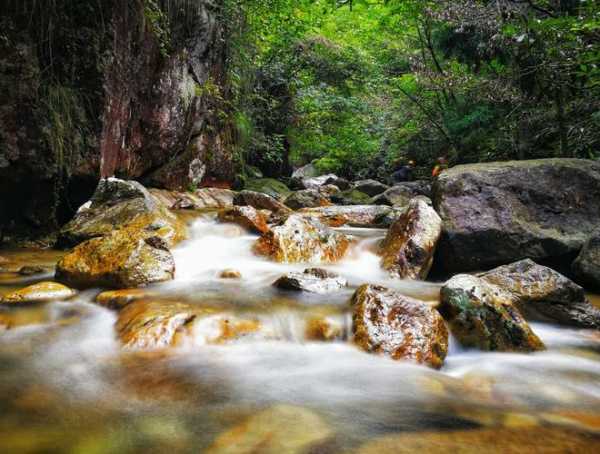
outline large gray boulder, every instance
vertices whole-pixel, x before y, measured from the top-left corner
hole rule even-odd
[[[544,159],[540,160],[505,162],[457,166],[442,173],[435,182],[433,191],[434,205],[443,221],[443,234],[438,250],[441,265],[448,271],[455,272],[485,269],[527,258],[546,263],[571,263],[591,233],[600,223],[600,162],[589,160],[567,159]]]
[[[600,230],[596,230],[591,236],[585,244],[579,255],[572,266],[573,272],[579,281],[597,290],[600,290]]]
[[[420,196],[431,197],[431,182],[424,180],[419,180],[417,181],[397,183],[382,193],[373,198],[373,203],[378,205],[401,206],[406,206],[415,197]]]

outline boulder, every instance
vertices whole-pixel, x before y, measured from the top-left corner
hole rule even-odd
[[[332,205],[329,198],[316,189],[307,189],[294,192],[287,197],[284,202],[287,207],[294,210],[305,208],[319,207]]]
[[[333,436],[333,432],[325,420],[315,413],[305,408],[287,405],[278,405],[262,411],[249,417],[238,425],[217,436],[213,444],[203,451],[207,454],[251,454],[255,453],[268,454],[298,454],[324,452],[319,446],[327,441]]]
[[[374,197],[384,192],[389,189],[389,186],[378,181],[370,179],[356,181],[351,185],[356,190],[366,194],[371,197]]]
[[[259,210],[267,210],[272,212],[274,216],[284,217],[290,214],[292,210],[271,196],[259,192],[243,190],[234,197],[234,205],[239,206],[251,206]]]
[[[456,272],[461,271],[482,270],[527,258],[546,264],[571,263],[589,236],[600,223],[600,162],[588,160],[570,159],[543,159],[537,160],[465,165],[446,170],[437,178],[434,187],[434,205],[443,222],[443,233],[439,248],[441,263],[447,271]]]
[[[185,192],[171,191],[159,189],[149,189],[150,193],[160,202],[171,209],[195,209],[222,208],[231,207],[235,196],[235,192],[229,189],[215,188],[203,188],[192,192]]]
[[[297,272],[291,272],[279,278],[273,285],[284,290],[303,291],[314,293],[323,294],[334,292],[339,290],[347,285],[347,280],[336,274],[323,269],[315,268],[307,268],[303,273]]]
[[[126,181],[113,178],[101,180],[93,196],[88,204],[80,210],[72,220],[61,229],[58,239],[58,244],[62,246],[73,246],[90,239],[105,236],[116,230],[124,228],[150,232],[150,236],[159,236],[171,246],[185,238],[186,225],[174,215],[145,188],[140,184],[134,181]]]
[[[264,178],[260,179],[250,179],[246,181],[245,188],[247,190],[262,193],[269,195],[280,201],[284,199],[291,193],[290,189],[283,183],[275,179],[269,178]]]
[[[580,253],[572,265],[572,270],[577,279],[583,283],[597,290],[600,290],[600,230],[596,230],[586,242],[583,247]]]
[[[351,184],[347,179],[340,177],[335,176],[328,178],[325,183],[327,185],[332,185],[337,187],[338,189],[343,191],[351,188]]]
[[[292,175],[292,178],[296,178],[300,179],[311,178],[319,176],[319,172],[312,163],[301,167],[295,170]]]
[[[551,269],[537,264],[531,260],[527,259],[506,266],[502,266],[480,275],[481,278],[511,293],[514,298],[514,303],[524,315],[532,318],[585,328],[593,328],[600,329],[600,310],[596,309],[587,299],[584,289],[566,277]]]
[[[395,277],[406,279],[426,279],[432,265],[436,247],[441,234],[442,225],[441,220],[433,208],[420,198],[415,198],[410,202],[406,211],[391,226],[382,244],[380,254],[382,258],[381,263],[382,267]]]
[[[77,294],[76,291],[64,285],[54,282],[40,282],[8,294],[3,297],[0,297],[0,302],[4,304],[8,304],[29,303],[56,300],[63,300],[71,298]]]
[[[256,254],[268,257],[279,262],[294,263],[298,262],[315,263],[330,263],[338,261],[343,258],[351,245],[351,241],[347,236],[329,229],[316,219],[293,214],[281,225],[273,228],[256,241],[253,248]]]
[[[380,219],[391,212],[391,208],[385,206],[363,205],[356,205],[352,206],[336,206],[313,208],[305,208],[298,211],[299,216],[314,217],[318,219],[323,223],[331,227],[339,227],[343,225],[347,225],[357,227],[374,227],[378,226],[377,219]]]
[[[322,186],[328,184],[329,181],[338,177],[334,174],[325,174],[327,175],[316,176],[318,177],[305,178],[301,181],[305,189],[317,189]]]
[[[372,202],[379,205],[400,206],[407,206],[411,199],[420,196],[431,197],[431,182],[424,180],[423,180],[409,182],[397,183],[382,193],[373,198]]]
[[[449,324],[451,332],[463,346],[492,351],[517,351],[528,352],[545,349],[543,343],[533,332],[515,305],[513,297],[509,292],[476,276],[462,274],[454,277],[445,283],[441,290],[441,299],[439,311]]]
[[[139,233],[136,229],[126,228],[114,232],[108,235],[83,242],[60,260],[56,267],[56,279],[76,287],[96,287],[127,288],[140,287],[156,282],[169,280],[174,277],[175,265],[173,257],[164,240],[157,236],[151,237]]]
[[[228,208],[219,212],[218,217],[219,221],[225,223],[231,223],[236,224],[252,232],[260,234],[265,233],[269,230],[267,223],[267,217],[261,212],[250,206],[233,206],[235,207]]]
[[[366,284],[358,288],[352,298],[353,312],[353,324],[354,342],[365,351],[382,354],[396,360],[407,360],[437,368],[442,366],[448,347],[448,333],[443,319],[435,310],[422,301],[407,297],[396,291],[390,290],[383,287]]]
[[[371,200],[370,196],[362,192],[357,189],[349,189],[333,195],[331,198],[331,201],[339,205],[366,205],[370,204]]]
[[[190,304],[167,301],[142,300],[127,306],[119,312],[116,328],[118,337],[125,348],[136,350],[150,350],[187,345],[200,345],[229,343],[248,338],[267,339],[273,336],[265,332],[259,320],[253,317],[243,317]]]

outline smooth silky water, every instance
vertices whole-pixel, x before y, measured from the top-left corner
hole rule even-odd
[[[265,409],[287,406],[301,407],[319,416],[329,435],[310,452],[353,452],[377,437],[395,434],[437,432],[507,427],[548,426],[558,433],[575,429],[595,433],[600,432],[600,336],[594,332],[533,323],[533,328],[548,346],[548,351],[532,354],[485,353],[461,349],[452,338],[444,368],[438,371],[361,352],[350,343],[351,319],[348,301],[355,287],[363,283],[379,283],[435,305],[439,291],[439,284],[393,280],[380,270],[374,247],[385,231],[348,228],[347,232],[358,239],[357,246],[343,263],[324,267],[347,277],[351,287],[335,294],[324,296],[277,291],[270,284],[287,271],[304,270],[305,265],[277,264],[254,256],[250,248],[255,238],[235,226],[217,224],[209,214],[192,222],[191,239],[173,250],[177,265],[176,280],[152,287],[159,298],[253,313],[279,335],[277,342],[245,342],[211,347],[188,343],[180,348],[154,352],[123,352],[114,333],[116,313],[92,303],[99,289],[82,292],[75,300],[1,310],[0,323],[11,327],[0,332],[0,452],[63,452],[90,453],[203,452],[221,433],[238,426]],[[0,294],[33,282],[12,272],[23,264],[50,266],[61,256],[56,252],[0,251],[9,261],[0,277]],[[301,321],[315,314],[336,317],[346,327],[342,342],[307,342]],[[315,426],[301,426],[292,416],[290,421],[273,421],[270,436],[302,440],[316,431]],[[230,267],[242,273],[242,280],[220,280],[219,272]],[[590,452],[599,447],[590,442]]]

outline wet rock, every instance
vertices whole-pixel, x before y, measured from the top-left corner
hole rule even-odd
[[[233,269],[225,269],[219,273],[219,277],[222,279],[240,279],[242,278],[242,274],[237,270]]]
[[[506,428],[500,427],[485,429],[454,431],[406,433],[395,435],[390,435],[376,439],[362,446],[356,453],[361,454],[381,454],[412,453],[419,452],[435,454],[446,454],[451,452],[469,454],[483,453],[490,454],[515,454],[529,452],[542,452],[546,454],[579,453],[593,452],[600,441],[600,436],[594,433],[582,431],[576,429],[554,426],[547,427],[530,425],[524,427]]]
[[[415,198],[410,202],[406,211],[391,226],[382,244],[381,251],[381,264],[393,277],[425,280],[432,266],[436,247],[441,234],[442,225],[441,220],[435,211],[423,199]]]
[[[317,316],[309,318],[306,322],[305,332],[305,336],[307,340],[311,341],[326,342],[347,340],[346,328],[343,317],[329,316]]]
[[[520,351],[527,352],[545,349],[544,345],[531,329],[515,305],[514,298],[509,292],[476,276],[468,275],[457,275],[444,284],[441,290],[441,302],[439,308],[440,312],[449,324],[451,331],[463,346],[492,351]]]
[[[444,232],[439,247],[441,262],[448,271],[455,272],[487,269],[526,258],[530,258],[541,263],[570,263],[578,253],[589,236],[600,224],[600,162],[589,160],[567,159],[544,159],[540,160],[493,163],[458,166],[444,171],[437,179],[434,185],[434,206],[442,219]]]
[[[595,328],[600,329],[600,311],[592,306],[586,297],[584,289],[566,277],[548,267],[541,266],[531,260],[527,259],[506,266],[502,266],[480,275],[481,278],[511,293],[517,306],[522,313],[529,317],[585,328]]]
[[[305,408],[286,405],[278,405],[260,412],[250,417],[242,423],[219,435],[210,447],[206,450],[206,454],[249,454],[253,453],[270,454],[299,454],[313,452],[319,452],[318,445],[333,436],[333,432],[324,419],[315,413]]]
[[[175,267],[174,259],[165,242],[159,237],[144,237],[135,229],[128,228],[119,230],[103,237],[91,239],[80,244],[58,262],[56,269],[56,279],[77,287],[95,287],[126,288],[140,287],[153,283],[169,280],[174,277]]]
[[[339,227],[343,225],[347,225],[357,227],[372,227],[377,226],[376,220],[387,214],[391,211],[391,207],[368,205],[357,205],[353,206],[335,206],[315,208],[306,208],[298,211],[299,215],[318,218],[321,222],[331,227]]]
[[[384,192],[389,189],[389,186],[378,181],[370,179],[355,181],[352,185],[353,188],[361,192],[366,194],[371,197],[374,197]]]
[[[219,208],[224,208],[233,206],[233,200],[235,196],[235,192],[229,189],[213,188],[204,188],[191,192],[181,192],[156,189],[149,189],[150,193],[158,200],[171,209],[196,209]]]
[[[255,253],[268,257],[279,262],[295,263],[299,262],[314,263],[331,263],[336,262],[343,258],[351,244],[351,240],[346,236],[328,228],[314,218],[300,216],[295,214],[289,216],[283,224],[273,228],[256,241],[254,248]]]
[[[10,304],[27,303],[56,300],[63,300],[71,298],[77,294],[76,291],[64,285],[54,282],[40,282],[32,285],[6,295],[0,299],[0,302]]]
[[[91,200],[89,207],[78,212],[74,219],[67,224],[61,229],[57,243],[62,246],[73,246],[87,240],[108,235],[116,230],[125,228],[148,232],[148,236],[161,236],[169,245],[173,245],[185,238],[186,228],[184,224],[161,203],[151,195],[147,189],[135,181],[126,181],[113,178],[101,180]]]
[[[42,267],[38,266],[24,266],[19,269],[18,273],[23,276],[31,276],[39,274],[42,274],[46,272],[46,269]]]
[[[584,245],[576,260],[574,262],[572,266],[573,273],[581,282],[597,290],[600,290],[600,230],[596,230],[589,238]]]
[[[119,314],[116,326],[118,336],[125,348],[137,350],[151,350],[179,346],[192,346],[229,343],[249,338],[264,339],[272,337],[271,333],[266,332],[258,319],[250,317],[245,318],[232,314],[221,312],[188,304],[164,301],[139,301],[125,307]]]
[[[267,225],[267,217],[261,212],[250,206],[235,206],[219,212],[218,217],[219,221],[225,223],[231,223],[236,224],[252,232],[261,234],[269,231],[269,227]]]
[[[398,206],[402,207],[407,205],[415,197],[420,196],[431,197],[431,184],[429,181],[421,180],[410,182],[398,183],[391,187],[381,194],[373,198],[372,203],[380,205]]]
[[[245,187],[246,190],[251,191],[262,193],[269,195],[274,198],[281,201],[291,193],[290,189],[283,183],[277,180],[270,178],[263,178],[261,179],[251,179],[246,182]]]
[[[328,180],[329,181],[338,177],[334,174],[328,174],[322,175],[316,177],[308,178],[303,179],[302,182],[305,189],[317,189],[324,185],[328,184]]]
[[[370,204],[371,200],[370,196],[362,192],[357,189],[349,189],[336,194],[331,197],[331,201],[337,204],[342,205],[366,205]]]
[[[298,210],[302,208],[307,208],[326,206],[332,205],[329,198],[316,189],[307,189],[294,192],[287,197],[284,202],[286,206],[294,210]]]
[[[324,294],[334,292],[339,290],[347,285],[347,280],[336,274],[323,269],[315,268],[307,268],[303,273],[293,272],[279,278],[273,285],[282,289],[296,291],[304,291],[313,293]]]
[[[237,206],[251,206],[259,210],[270,210],[275,216],[284,217],[292,213],[292,210],[274,198],[269,195],[253,191],[244,190],[237,194],[234,199],[234,204]]]
[[[156,294],[146,289],[137,289],[126,289],[105,291],[97,295],[95,299],[96,303],[102,306],[117,310],[121,309],[132,302],[153,297]]]
[[[407,297],[396,291],[373,285],[363,285],[357,289],[352,298],[354,342],[365,351],[382,354],[396,360],[408,360],[438,368],[442,366],[448,347],[448,333],[443,319],[437,312],[422,301]]]

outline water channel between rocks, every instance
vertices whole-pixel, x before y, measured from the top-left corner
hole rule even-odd
[[[463,350],[453,339],[443,368],[438,371],[361,352],[350,343],[351,315],[348,301],[357,285],[376,282],[433,304],[439,296],[439,284],[391,279],[381,270],[373,247],[386,232],[372,229],[341,229],[360,240],[348,258],[336,265],[324,267],[342,275],[349,281],[349,288],[326,296],[279,291],[270,284],[287,271],[302,271],[306,266],[274,263],[252,255],[253,237],[234,225],[217,224],[208,214],[192,222],[190,238],[173,250],[177,268],[175,281],[151,287],[154,298],[222,308],[235,313],[251,313],[268,326],[278,340],[267,342],[243,342],[232,345],[204,346],[200,339],[165,352],[123,352],[114,332],[115,312],[92,303],[99,289],[82,292],[74,300],[2,310],[0,320],[10,320],[10,328],[0,333],[0,452],[73,452],[77,453],[170,452],[415,452],[423,440],[433,439],[440,452],[452,451],[455,441],[449,434],[467,438],[463,446],[476,446],[494,431],[500,452],[520,452],[529,442],[530,452],[600,452],[600,336],[595,332],[537,323],[531,325],[549,349],[535,354],[489,353]],[[344,331],[336,342],[314,342],[306,339],[305,321],[315,316],[334,318]],[[61,253],[49,251],[2,251],[3,256],[21,265],[43,265],[51,269]],[[3,272],[0,282],[0,295],[23,286],[34,279]],[[241,272],[242,280],[220,279],[219,272],[231,268]],[[566,445],[557,445],[551,436],[558,436]]]

